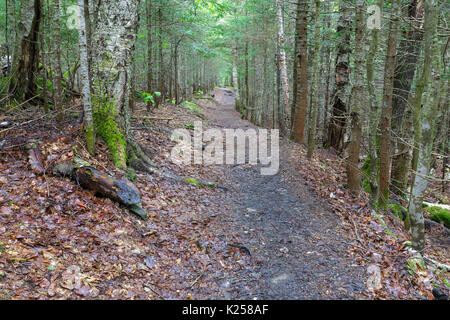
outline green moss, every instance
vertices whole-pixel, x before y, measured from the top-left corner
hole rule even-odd
[[[387,209],[387,205],[389,202],[389,189],[383,193],[382,194],[380,190],[380,196],[378,202],[378,204],[379,208],[384,210]]]
[[[371,193],[370,180],[370,167],[371,159],[369,154],[366,159],[364,164],[361,169],[361,170],[363,173],[363,187],[366,192]]]
[[[133,182],[134,183],[136,183],[136,179],[137,177],[136,173],[131,169],[126,169],[126,173],[127,179]]]
[[[438,207],[428,207],[424,209],[430,214],[430,218],[434,221],[439,222],[437,223],[442,223],[448,228],[450,228],[450,212],[449,210]]]
[[[190,184],[192,184],[198,187],[202,187],[202,184],[198,181],[192,178],[186,178],[185,181],[185,183]]]
[[[204,184],[204,187],[209,188],[216,188],[217,186],[217,184],[212,182],[208,182]]]
[[[105,98],[94,98],[92,103],[95,126],[97,135],[101,137],[105,141],[108,146],[112,160],[117,167],[122,168],[126,168],[126,162],[127,158],[126,149],[126,139],[122,133],[115,119],[116,115],[115,103]]]
[[[408,211],[402,206],[399,204],[391,203],[388,205],[391,211],[395,216],[403,221],[404,220],[403,213],[404,212]]]
[[[213,182],[207,182],[197,181],[196,179],[190,178],[185,178],[184,180],[186,184],[191,184],[196,186],[200,188],[214,188],[218,187],[218,184]]]
[[[86,145],[88,152],[92,155],[94,154],[95,144],[95,131],[93,127],[89,126],[87,127],[85,127],[85,135]]]

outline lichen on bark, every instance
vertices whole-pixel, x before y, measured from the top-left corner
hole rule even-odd
[[[108,145],[112,159],[117,166],[125,168],[129,162],[135,163],[139,160],[146,165],[151,162],[131,135],[130,124],[130,111],[129,107],[131,91],[130,80],[132,76],[132,59],[136,38],[138,23],[139,0],[105,0],[100,3],[98,10],[99,19],[93,37],[93,55],[94,99],[94,116],[98,133]]]

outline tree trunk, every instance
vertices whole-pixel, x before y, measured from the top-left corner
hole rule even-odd
[[[349,94],[349,88],[348,88],[350,72],[350,60],[351,48],[350,44],[351,24],[351,19],[348,6],[343,0],[340,4],[340,17],[338,22],[337,31],[341,37],[340,43],[338,45],[335,63],[335,90],[332,96],[332,113],[329,126],[328,137],[328,146],[332,147],[339,153],[343,151],[346,126],[347,106]]]
[[[174,68],[173,87],[175,100],[175,104],[179,104],[180,103],[179,98],[179,79],[178,60],[178,43],[175,43],[174,48],[173,60]]]
[[[328,44],[326,47],[326,77],[325,90],[324,113],[323,127],[322,138],[322,145],[326,145],[327,141],[328,121],[329,106],[330,90],[331,65],[331,46]],[[326,18],[326,28],[329,30],[331,27],[331,19]],[[331,39],[328,33],[324,33],[324,41],[330,42]],[[328,12],[330,8],[329,2],[326,2],[324,11]]]
[[[62,122],[64,116],[63,99],[63,95],[62,80],[63,78],[61,62],[61,31],[60,22],[61,24],[60,0],[54,0],[54,23],[55,55],[56,60],[55,75],[55,99],[54,103],[57,110],[57,119],[58,123]]]
[[[84,17],[86,33],[87,54],[88,60],[88,71],[91,90],[92,92],[92,41],[92,37],[91,16],[89,6],[89,0],[84,0]]]
[[[355,51],[354,67],[355,71],[354,76],[352,92],[351,122],[351,139],[349,147],[349,156],[347,164],[347,170],[348,188],[356,194],[359,194],[360,190],[360,178],[359,161],[361,142],[362,129],[361,110],[365,100],[363,60],[364,60],[364,49],[365,23],[365,6],[363,0],[356,0],[356,13],[355,36],[355,47],[360,49]]]
[[[16,32],[10,85],[9,92],[16,95],[18,99],[24,101],[34,97],[36,89],[36,76],[38,67],[39,55],[39,29],[41,18],[41,0],[22,0],[20,6],[20,10],[18,19],[15,30]]]
[[[152,80],[153,76],[152,55],[152,30],[151,32],[152,24],[152,0],[146,0],[146,4],[147,34],[147,93],[153,94],[152,93]],[[152,103],[149,99],[147,102],[147,111],[150,111],[152,107]]]
[[[163,101],[167,96],[165,81],[164,76],[163,78],[164,70],[163,48],[162,33],[162,12],[161,8],[162,4],[160,4],[158,8],[159,30],[158,38],[159,66],[159,73],[158,77],[159,85],[159,90],[161,94],[160,99],[157,99]]]
[[[307,36],[308,0],[298,0],[297,8],[296,27],[296,38],[298,50],[296,60],[297,75],[298,79],[296,97],[295,115],[293,115],[294,119],[294,123],[292,133],[293,140],[300,143],[304,143],[304,136],[306,117],[308,90],[308,72],[307,41]]]
[[[369,51],[367,53],[367,62],[366,66],[368,94],[370,110],[369,129],[369,149],[368,153],[369,167],[369,171],[370,200],[373,207],[377,205],[379,189],[378,182],[378,170],[377,139],[379,105],[377,99],[375,86],[374,67],[374,61],[378,50],[379,36],[379,29],[375,28],[371,32],[371,39]],[[379,0],[377,4],[381,10],[383,7],[383,0]]]
[[[419,134],[420,140],[415,142],[419,147],[416,175],[413,181],[409,206],[409,218],[412,235],[413,248],[419,251],[423,250],[425,246],[424,218],[422,211],[422,205],[424,193],[428,183],[427,178],[430,168],[431,162],[434,136],[436,132],[436,126],[432,125],[435,123],[439,100],[441,80],[441,65],[437,33],[437,25],[438,15],[437,11],[438,1],[430,0],[425,0],[424,45],[424,67],[421,79],[416,91],[416,116],[420,117],[415,121],[419,123]],[[426,100],[424,101],[422,113],[420,110],[423,92],[427,92]],[[433,78],[430,85],[429,82],[433,72]]]
[[[289,107],[289,80],[287,72],[287,66],[285,46],[284,16],[283,10],[284,6],[283,0],[277,0],[277,6],[278,28],[278,37],[279,55],[278,55],[280,71],[281,91],[281,101],[280,116],[279,120],[280,124],[280,132],[282,136],[287,135],[288,131]]]
[[[89,64],[87,40],[87,36],[85,16],[85,7],[86,3],[85,0],[78,0],[79,14],[78,18],[79,24],[79,39],[80,61],[80,76],[83,100],[84,122],[84,127],[83,125],[87,149],[92,156],[95,152],[95,133],[93,119],[93,115],[91,103],[90,77],[89,72]]]
[[[404,115],[409,99],[410,92],[416,68],[417,61],[420,54],[420,45],[423,39],[423,34],[420,30],[421,21],[423,20],[423,11],[424,5],[423,0],[412,0],[408,8],[408,23],[412,25],[407,30],[403,32],[403,37],[399,45],[399,54],[396,73],[394,80],[394,93],[392,106],[393,108],[393,131],[396,136],[396,155],[393,159],[392,166],[392,192],[400,196],[404,196],[407,188],[409,171],[411,160],[409,153],[410,150],[408,141],[410,138],[408,128],[403,128],[404,125],[408,126],[408,120],[404,121]]]
[[[15,0],[6,0],[5,9],[6,9],[5,16],[5,30],[6,52],[6,56],[7,62],[6,67],[6,71],[5,75],[11,76],[11,56],[13,56],[13,44],[12,46],[14,40],[12,34],[15,29]]]
[[[232,71],[233,82],[233,86],[235,95],[235,107],[237,111],[240,111],[240,97],[238,81],[237,58],[238,60],[237,53],[237,46],[232,49],[233,60]]]
[[[379,159],[380,163],[379,180],[379,194],[378,203],[380,208],[386,209],[389,199],[389,192],[391,161],[391,130],[392,108],[393,87],[395,68],[397,48],[398,18],[401,12],[401,7],[398,0],[392,1],[392,7],[391,20],[389,30],[389,34],[385,66],[383,102],[380,124],[381,133],[380,142]]]
[[[48,21],[49,13],[45,13],[45,10],[42,6],[42,12],[41,14],[42,18],[40,38],[40,50],[42,54],[41,60],[43,69],[43,87],[42,92],[43,106],[45,113],[48,113],[48,88],[47,84],[48,78],[47,59],[47,55],[45,51],[45,29],[47,26]]]
[[[150,161],[131,135],[129,102],[131,93],[129,80],[131,76],[131,64],[135,41],[138,22],[139,0],[104,0],[99,4],[98,13],[102,18],[98,20],[93,37],[94,50],[93,55],[93,66],[95,99],[93,103],[96,116],[96,124],[99,135],[104,139],[108,146],[113,160],[118,167],[125,168],[128,162],[132,167],[140,167],[139,164],[150,164]]]
[[[320,19],[320,0],[315,0],[315,13],[314,15],[315,19],[314,42],[314,51],[312,59],[313,61],[313,71],[311,89],[311,101],[310,105],[311,113],[309,128],[308,133],[308,145],[307,158],[311,159],[314,151],[315,143],[316,121],[318,110],[318,80],[319,58],[319,54],[321,34],[321,28],[320,26],[322,22]]]

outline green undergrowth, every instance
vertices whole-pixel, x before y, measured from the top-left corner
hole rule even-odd
[[[39,89],[38,88],[38,92],[43,92],[44,84],[44,79],[40,77],[36,79],[36,83]],[[51,81],[47,79],[47,92],[53,92],[53,86]]]
[[[203,115],[203,113],[201,109],[194,103],[189,101],[185,101],[183,105],[186,108],[192,112],[195,113]]]
[[[2,77],[4,78],[0,78],[0,95],[6,94],[8,89],[10,80],[9,77]]]

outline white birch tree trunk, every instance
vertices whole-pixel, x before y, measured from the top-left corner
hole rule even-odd
[[[279,63],[280,68],[281,92],[281,112],[283,116],[279,119],[280,123],[280,128],[283,135],[287,134],[287,130],[289,121],[288,120],[290,108],[289,77],[288,78],[287,67],[286,52],[284,48],[285,44],[285,36],[284,23],[283,6],[284,8],[283,0],[277,0],[277,7],[278,29]]]
[[[85,0],[78,0],[78,12],[79,34],[80,65],[80,77],[83,99],[84,121],[84,129],[87,149],[89,153],[94,154],[95,144],[95,134],[93,120],[93,115],[91,103],[90,81],[89,74],[89,63],[87,43],[86,24],[84,12],[84,8]]]
[[[130,127],[129,123],[130,119],[129,106],[131,70],[132,53],[134,49],[138,20],[139,0],[105,0],[100,3],[98,10],[99,19],[92,36],[93,50],[93,79],[94,89],[93,104],[96,111],[100,116],[96,120],[99,133],[108,145],[114,163],[119,167],[125,168],[127,164],[127,144],[131,142]]]

